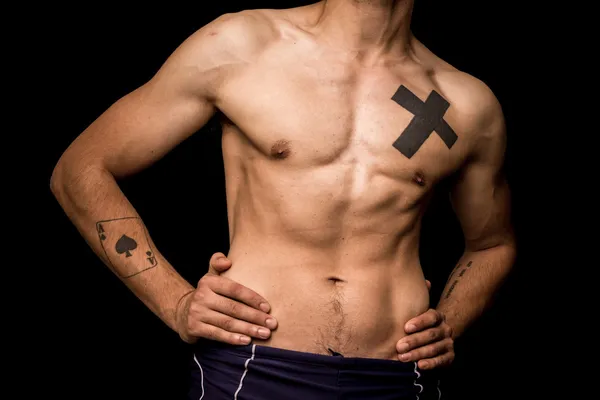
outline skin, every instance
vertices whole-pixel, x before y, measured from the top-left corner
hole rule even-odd
[[[505,134],[503,115],[497,100],[485,84],[439,59],[409,33],[411,1],[366,1],[332,0],[290,10],[255,10],[222,16],[193,34],[171,56],[151,80],[110,107],[71,144],[56,165],[51,184],[54,195],[92,248],[140,299],[188,343],[200,336],[241,345],[250,336],[256,344],[329,355],[329,348],[348,357],[418,360],[421,369],[447,364],[454,358],[453,341],[482,313],[511,267],[516,253],[510,223],[509,190],[502,174]],[[213,256],[209,272],[195,288],[188,284],[159,252],[135,210],[117,186],[116,180],[151,165],[204,125],[216,112],[221,116],[231,251]],[[465,236],[465,250],[435,309],[430,307],[429,293],[418,256],[421,218],[437,182],[455,175],[451,199]],[[459,137],[451,149],[434,132],[410,159],[391,146],[415,116],[390,98],[402,84],[423,102],[434,90],[451,104],[443,118]],[[270,328],[261,336],[259,327]]]

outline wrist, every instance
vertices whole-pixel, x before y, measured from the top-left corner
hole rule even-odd
[[[182,340],[188,344],[192,344],[196,342],[197,338],[192,336],[188,334],[187,323],[187,318],[189,311],[190,304],[194,290],[190,290],[182,295],[179,299],[176,305],[175,312],[175,323],[176,331],[179,335]]]
[[[445,324],[450,328],[451,337],[454,341],[459,335],[460,331],[460,324],[457,323],[456,315],[448,310],[438,306],[436,310],[442,317]]]

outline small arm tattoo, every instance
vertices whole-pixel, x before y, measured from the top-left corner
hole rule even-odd
[[[450,281],[453,276],[458,269],[460,268],[461,264],[462,263],[458,263],[454,269],[452,271],[447,281]]]
[[[450,296],[458,282],[458,280],[455,280],[450,287],[445,297],[446,299]]]
[[[444,298],[448,299],[454,290],[456,286],[459,282],[460,280],[471,267],[472,265],[472,261],[469,261],[463,269],[459,272],[457,277],[448,289]],[[451,274],[448,280],[449,282],[451,279],[453,275],[454,277],[455,272],[460,268],[461,264],[459,263],[454,269]]]
[[[100,242],[102,248],[109,265],[120,278],[126,279],[153,268],[158,265],[158,261],[155,255],[155,251],[152,249],[146,229],[140,218],[136,217],[125,217],[121,218],[98,221],[96,224],[96,229]]]

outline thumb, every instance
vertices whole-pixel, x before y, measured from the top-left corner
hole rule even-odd
[[[428,289],[429,291],[431,288],[431,283],[430,281],[426,279],[425,281]]]
[[[211,274],[218,275],[224,272],[230,268],[232,264],[230,260],[226,258],[224,254],[220,252],[216,252],[218,253],[213,254],[209,262],[209,268],[208,273]]]

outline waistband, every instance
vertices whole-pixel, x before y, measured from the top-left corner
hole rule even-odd
[[[221,352],[244,358],[258,357],[269,359],[276,359],[293,363],[316,364],[314,365],[328,366],[333,368],[351,370],[382,370],[390,372],[413,372],[415,369],[415,362],[403,362],[399,360],[395,360],[355,357],[346,357],[339,354],[335,355],[326,355],[285,349],[253,344],[245,345],[235,345],[204,339],[200,339],[196,344],[196,349],[202,353]]]

